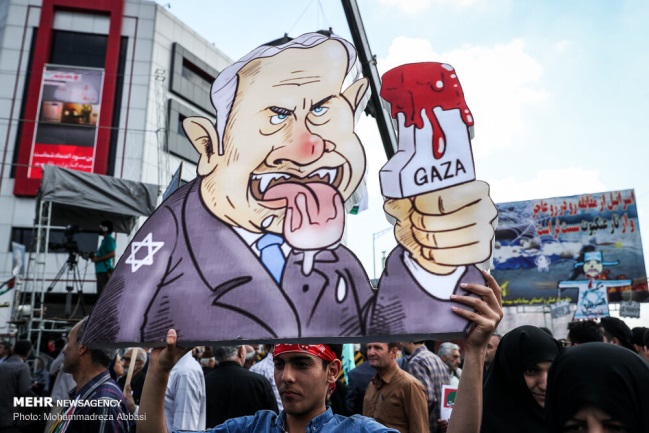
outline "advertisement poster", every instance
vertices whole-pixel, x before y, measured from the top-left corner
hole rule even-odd
[[[641,302],[649,301],[638,217],[634,189],[498,204],[499,218],[494,251],[494,275],[503,288],[503,305],[553,304],[560,301],[567,301],[578,304],[575,318],[596,318],[608,315],[608,303],[626,300]]]
[[[40,179],[43,171],[38,167],[49,164],[86,172],[93,172],[95,147],[100,110],[104,70],[99,69],[50,65],[45,65],[38,116],[38,122],[35,131],[29,174],[30,178]]]

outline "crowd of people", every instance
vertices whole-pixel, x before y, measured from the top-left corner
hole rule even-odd
[[[230,432],[432,432],[606,432],[649,433],[649,328],[630,328],[621,320],[613,317],[570,323],[566,340],[556,340],[548,329],[525,325],[501,335],[495,330],[502,317],[500,290],[496,282],[488,276],[488,286],[470,285],[466,288],[479,296],[457,298],[476,310],[456,312],[474,323],[465,339],[454,342],[371,342],[361,344],[358,366],[342,374],[342,344],[195,347],[190,349],[177,346],[175,330],[168,331],[166,347],[149,350],[135,347],[123,350],[91,349],[81,343],[87,319],[81,320],[69,333],[66,344],[51,363],[52,383],[46,388],[34,388],[28,361],[33,350],[30,341],[0,342],[0,433],[127,432],[197,431]],[[48,396],[65,404],[42,408],[56,416],[29,418],[35,408],[15,407],[13,397]],[[442,387],[446,384],[457,388],[451,419],[442,419]],[[111,402],[91,405],[71,404],[72,400]]]

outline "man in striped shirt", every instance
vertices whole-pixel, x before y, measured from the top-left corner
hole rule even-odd
[[[48,432],[52,433],[127,433],[131,431],[134,424],[133,416],[129,415],[125,400],[121,390],[111,378],[107,368],[114,356],[114,350],[92,349],[81,343],[87,321],[87,317],[76,324],[70,332],[67,343],[63,350],[64,356],[63,371],[71,373],[77,385],[70,393],[68,405],[60,414],[54,416],[54,424]]]
[[[438,433],[438,420],[440,417],[440,406],[439,401],[441,394],[442,385],[449,384],[448,368],[442,360],[425,346],[423,341],[409,342],[402,343],[407,359],[404,369],[422,383],[426,391],[428,405],[429,423],[429,429],[430,433]]]

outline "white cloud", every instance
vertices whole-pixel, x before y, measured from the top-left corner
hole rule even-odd
[[[380,3],[382,7],[393,7],[406,14],[415,14],[429,9],[434,5],[440,7],[454,7],[458,9],[466,8],[480,3],[482,0],[381,0]]]
[[[539,170],[534,178],[523,180],[513,177],[508,177],[489,180],[491,195],[492,199],[497,203],[576,195],[598,192],[607,191],[607,187],[599,178],[600,173],[595,170],[589,170],[577,167],[569,167],[555,170]]]
[[[468,45],[446,53],[437,53],[428,40],[399,37],[392,42],[386,59],[379,59],[378,66],[381,73],[401,64],[426,61],[435,61],[449,63],[455,68],[462,84],[467,102],[473,113],[476,123],[475,129],[476,135],[473,148],[476,155],[483,155],[496,148],[505,148],[514,144],[517,136],[526,126],[522,110],[526,105],[542,103],[549,95],[541,86],[542,67],[539,62],[526,52],[524,41],[517,38],[506,44],[501,44],[490,47]]]
[[[393,7],[405,13],[410,14],[418,13],[425,10],[429,9],[432,3],[432,0],[381,0],[380,2],[381,6]]]

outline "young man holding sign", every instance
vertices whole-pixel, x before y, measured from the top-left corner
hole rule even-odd
[[[328,389],[334,384],[341,367],[341,361],[329,345],[277,345],[274,353],[275,377],[285,409],[279,414],[262,410],[253,416],[232,419],[208,431],[215,433],[226,432],[262,432],[266,433],[303,432],[309,426],[309,431],[325,433],[350,431],[373,432],[395,432],[369,418],[359,416],[345,417],[333,414],[324,404]],[[453,300],[474,308],[475,312],[459,309],[452,310],[457,314],[471,321],[474,325],[466,338],[465,346],[466,350],[464,374],[455,403],[454,416],[449,425],[448,433],[477,433],[480,429],[482,401],[481,396],[484,355],[489,338],[502,317],[501,291],[494,279],[485,274],[489,287],[470,283],[464,288],[479,297],[457,296]],[[164,391],[172,367],[189,350],[178,347],[176,331],[170,330],[167,335],[165,349],[155,349],[151,356],[140,409],[141,418],[138,422],[138,433],[157,433],[164,430]]]

